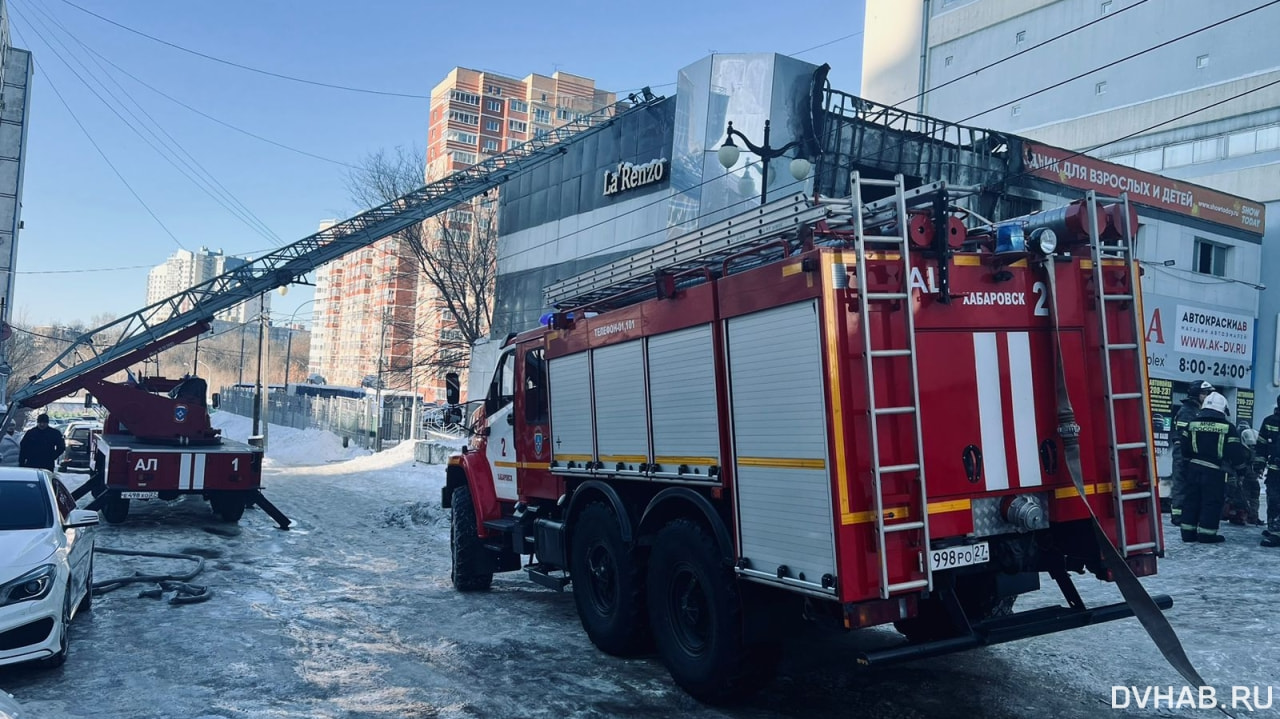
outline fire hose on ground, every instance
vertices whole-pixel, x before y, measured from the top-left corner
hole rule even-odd
[[[93,593],[99,596],[132,584],[145,583],[156,583],[158,588],[144,590],[139,593],[139,597],[159,599],[169,592],[174,594],[167,600],[171,605],[200,603],[208,600],[213,595],[207,586],[187,583],[204,571],[205,557],[193,554],[156,552],[137,550],[128,550],[105,547],[95,547],[94,551],[100,554],[183,560],[196,562],[195,568],[184,574],[163,574],[147,575],[137,572],[130,576],[93,582],[91,586]]]

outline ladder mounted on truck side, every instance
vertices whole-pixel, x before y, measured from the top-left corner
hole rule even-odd
[[[861,205],[861,221],[855,221],[855,205],[851,198],[810,198],[798,193],[757,207],[706,227],[690,231],[626,257],[554,283],[544,289],[547,305],[560,311],[581,308],[611,309],[644,299],[641,290],[654,287],[655,277],[691,277],[708,272],[723,275],[725,261],[747,252],[792,239],[808,237],[811,231],[853,233],[858,226],[879,226],[893,221],[901,207],[920,210],[932,207],[934,200],[944,194],[953,199],[977,193],[978,186],[957,186],[940,181],[901,191],[901,202],[896,194]]]
[[[661,102],[664,97],[652,95],[646,87],[643,99],[630,98],[577,118],[520,145],[334,225],[195,286],[81,335],[13,396],[6,412],[6,421],[16,406],[37,406],[80,389],[79,380],[128,356],[149,356],[170,346],[172,337],[195,324],[211,320],[216,313],[298,280],[323,265],[494,189],[515,176],[543,164],[567,150],[567,146],[603,130],[624,113],[633,113]],[[94,339],[103,336],[119,336],[103,347]]]

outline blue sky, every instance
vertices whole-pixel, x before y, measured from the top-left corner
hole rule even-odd
[[[321,219],[351,215],[344,167],[259,142],[184,109],[116,70],[106,60],[170,96],[242,129],[341,163],[353,163],[378,148],[425,143],[428,101],[335,90],[267,77],[195,57],[108,24],[59,0],[7,0],[15,46],[33,50],[35,62],[15,297],[16,319],[38,324],[86,320],[102,311],[122,315],[144,306],[147,269],[180,248],[110,169],[54,93],[55,88],[133,189],[186,249],[220,248],[229,253],[261,253],[276,244],[233,216],[150,148],[69,70],[64,59],[105,97],[129,101],[120,86],[155,120],[159,137],[172,136],[201,167],[286,243],[312,233]],[[831,64],[833,86],[853,92],[858,89],[861,34],[862,1],[821,0],[785,8],[775,2],[692,3],[688,1],[516,3],[300,0],[226,0],[214,4],[156,0],[71,0],[113,21],[181,46],[258,68],[332,84],[424,95],[456,65],[522,75],[560,70],[596,78],[599,87],[625,91],[652,84],[659,93],[672,93],[676,70],[711,52],[773,51],[789,54],[829,42],[798,57]],[[310,315],[309,288],[294,287],[287,297],[274,297],[273,316]],[[94,83],[84,65],[105,83]]]

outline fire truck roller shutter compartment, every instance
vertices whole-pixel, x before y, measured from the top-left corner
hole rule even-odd
[[[593,383],[598,459],[604,471],[622,474],[641,474],[649,461],[647,414],[642,340],[633,340],[592,350]]]
[[[711,325],[702,325],[652,337],[648,341],[648,367],[654,461],[659,468],[654,474],[689,479],[715,479],[709,470],[719,465],[720,434],[716,403],[716,384]]]
[[[730,385],[741,556],[748,561],[744,574],[761,580],[782,576],[816,591],[832,594],[835,588],[822,588],[822,576],[836,573],[825,403],[826,391],[822,368],[822,348],[816,302],[806,301],[727,320]]]
[[[587,352],[549,360],[550,387],[554,388],[551,394],[552,439],[551,444],[552,458],[558,469],[586,471],[586,465],[594,461],[593,426],[591,399],[591,386]]]

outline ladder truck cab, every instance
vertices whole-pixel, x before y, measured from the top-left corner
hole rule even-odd
[[[1066,207],[994,224],[954,204],[977,190],[939,182],[908,190],[902,180],[870,180],[854,175],[851,198],[785,198],[548,287],[545,325],[507,340],[483,407],[474,412],[472,442],[449,463],[442,504],[452,510],[452,582],[458,590],[487,590],[495,573],[522,569],[540,585],[571,588],[583,627],[598,649],[622,656],[654,644],[676,683],[707,701],[731,699],[758,687],[774,666],[785,621],[794,616],[848,629],[893,623],[905,641],[856,656],[858,666],[873,666],[993,644],[1133,616],[1127,603],[1086,608],[1069,575],[1086,571],[1107,582],[1126,564],[1135,575],[1154,575],[1162,544],[1147,401],[1138,268],[1132,251],[1137,219],[1126,200],[1090,196]],[[1066,605],[1012,613],[1015,596],[1038,589],[1046,576],[1062,591]],[[1116,566],[1104,563],[1104,542],[1125,559]]]

